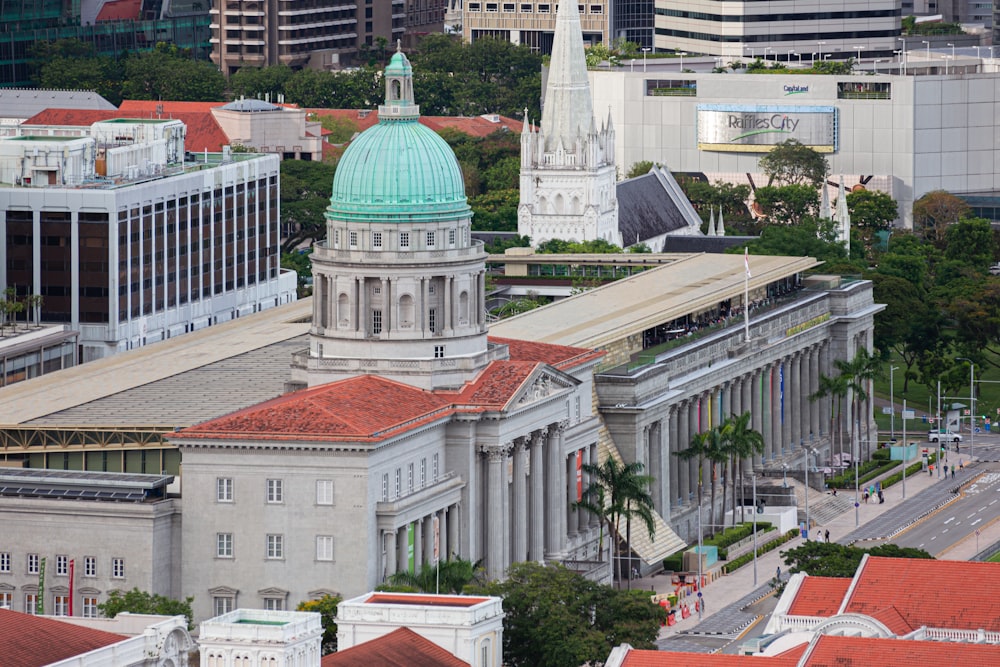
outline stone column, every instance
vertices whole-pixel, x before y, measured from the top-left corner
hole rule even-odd
[[[519,438],[514,441],[512,450],[513,464],[512,504],[513,508],[512,516],[513,544],[512,562],[522,562],[527,560],[528,548],[528,513],[527,509],[528,497],[526,485],[526,463],[525,459],[527,452],[525,438]]]
[[[480,450],[487,458],[488,466],[486,491],[487,495],[486,508],[485,544],[486,568],[491,579],[501,579],[505,573],[506,560],[504,556],[504,519],[505,473],[504,468],[508,447],[501,444],[481,445]]]
[[[579,450],[569,453],[566,459],[566,479],[567,501],[566,507],[567,527],[567,536],[576,536],[579,532],[579,510],[572,505],[577,499],[577,469],[576,465],[579,454]]]
[[[683,504],[680,478],[678,474],[681,462],[676,453],[681,450],[679,437],[679,406],[671,406],[668,410],[668,452],[666,459],[669,470],[670,483],[669,487],[670,495],[668,496],[671,508],[676,508]]]
[[[357,276],[355,280],[356,300],[355,298],[356,313],[354,325],[355,331],[362,333],[364,335],[368,335],[368,310],[365,280],[364,277]]]
[[[697,463],[695,459],[681,459],[679,475],[680,481],[680,489],[683,503],[688,505],[692,502],[697,483]],[[694,412],[694,401],[690,400],[680,406],[679,410],[680,422],[679,430],[681,439],[678,443],[678,450],[685,450],[690,447],[693,430],[692,425],[695,421],[691,419]]]
[[[753,425],[756,420],[760,410],[754,409],[751,396],[754,377],[751,375],[742,377],[740,385],[741,393],[741,414],[750,410],[751,413],[750,428],[757,428]],[[746,459],[744,463],[744,472],[750,472],[756,460],[760,458],[756,453],[754,457]]]
[[[396,542],[396,530],[387,530],[385,533],[385,551],[384,576],[388,577],[396,573],[397,569],[398,549]]]
[[[434,514],[425,516],[422,520],[424,539],[423,547],[424,553],[424,562],[433,564],[434,548]]]
[[[416,572],[419,572],[423,564],[423,520],[417,520],[413,522],[415,535],[413,540],[414,548],[414,567]]]
[[[453,302],[454,276],[449,275],[444,278],[444,320],[443,324],[445,335],[451,333],[453,326]]]
[[[831,441],[836,431],[836,425],[832,425],[832,403],[836,398],[828,396],[819,400],[820,420],[823,425],[823,429],[827,431]],[[830,373],[829,369],[830,365],[829,357],[830,353],[829,343],[825,343],[820,346],[818,363],[819,369],[818,374],[829,377]],[[820,380],[817,376],[817,382]]]
[[[448,554],[449,558],[462,556],[462,552],[460,540],[461,507],[457,504],[450,506],[447,513],[448,515]]]
[[[438,532],[439,530],[439,557],[442,561],[450,559],[448,532],[447,509],[442,509],[435,513],[439,522]]]
[[[662,421],[658,421],[651,425],[650,434],[650,460],[648,474],[654,478],[651,493],[655,509],[664,517],[669,517],[669,500],[670,496],[669,475],[665,462],[665,444],[662,437]]]
[[[819,353],[817,347],[812,347],[809,353],[809,362],[808,366],[809,374],[809,381],[808,386],[810,395],[815,394],[819,388]],[[813,433],[819,438],[826,432],[827,427],[822,421],[820,414],[820,406],[824,399],[810,400],[810,424]]]
[[[408,554],[408,543],[407,536],[408,526],[403,526],[405,527],[396,530],[397,538],[397,571],[406,571],[409,569]],[[402,533],[402,539],[398,539],[398,534],[400,530]]]
[[[764,436],[765,448],[763,453],[755,458],[755,463],[758,463],[767,457],[767,444],[769,439],[764,428],[764,412],[762,400],[761,383],[762,373],[758,370],[754,370],[750,375],[748,384],[750,409],[752,414],[752,428]]]
[[[799,382],[800,392],[798,404],[798,408],[801,416],[801,433],[802,441],[808,446],[812,446],[812,439],[818,435],[811,422],[811,402],[809,398],[813,391],[810,383],[809,360],[812,352],[808,349],[799,355],[800,363]]]
[[[802,392],[802,385],[800,376],[801,370],[801,359],[799,355],[793,355],[786,365],[790,370],[790,383],[786,392],[786,418],[790,423],[790,430],[789,442],[797,448],[801,447],[803,441],[802,418],[800,407]]]
[[[781,411],[780,388],[777,365],[772,365],[768,370],[768,381],[770,382],[769,401],[769,408],[768,412],[770,419],[771,444],[775,457],[782,455]]]
[[[703,433],[710,430],[711,420],[710,410],[712,402],[710,393],[703,393],[698,399],[698,404],[700,407],[699,433]],[[711,483],[711,464],[707,461],[702,461],[702,476],[701,483],[703,487],[703,492],[708,494]],[[696,467],[695,471],[697,475],[697,462],[695,462]]]
[[[389,313],[391,309],[391,301],[389,293],[389,279],[383,276],[380,280],[382,303],[382,328],[380,337],[384,338],[388,336],[391,323],[391,319]]]
[[[544,562],[545,546],[545,507],[544,496],[545,492],[543,454],[543,443],[546,431],[536,431],[530,435],[530,483],[531,487],[530,502],[530,521],[531,529],[529,551],[529,556],[534,562]]]
[[[546,515],[546,551],[554,558],[558,558],[564,548],[566,528],[566,507],[567,503],[564,459],[562,449],[565,424],[561,423],[549,428],[546,446],[547,450],[546,477],[547,510]]]

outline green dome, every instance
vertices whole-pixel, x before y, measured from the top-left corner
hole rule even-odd
[[[385,70],[386,92],[385,104],[379,107],[379,122],[352,141],[340,160],[333,182],[332,194],[326,217],[333,220],[375,223],[455,220],[472,217],[465,195],[462,173],[454,153],[448,144],[433,131],[419,123],[419,108],[413,103],[412,70],[404,54],[396,52]]]
[[[384,119],[380,118],[379,123],[361,134],[351,143],[340,160],[334,179],[328,217],[349,221],[402,222],[412,220],[462,218],[469,217],[470,213],[465,194],[462,173],[453,151],[443,139],[416,119]]]

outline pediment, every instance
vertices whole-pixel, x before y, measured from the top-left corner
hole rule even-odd
[[[521,388],[512,398],[508,405],[511,408],[517,408],[543,401],[554,395],[563,393],[567,390],[575,388],[578,382],[572,377],[548,367],[541,367],[533,372],[522,384]]]

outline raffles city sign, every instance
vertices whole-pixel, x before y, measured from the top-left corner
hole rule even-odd
[[[834,153],[837,148],[837,111],[835,107],[825,106],[761,106],[704,104],[697,107],[697,126],[698,148],[702,150],[730,152],[769,152],[773,146],[789,139],[795,139],[821,153]]]

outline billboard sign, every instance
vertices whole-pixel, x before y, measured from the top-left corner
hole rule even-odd
[[[745,105],[701,104],[697,106],[697,129],[698,149],[703,150],[729,152],[769,152],[775,145],[793,138],[820,153],[832,153],[837,150],[838,118],[836,107],[825,106]]]

